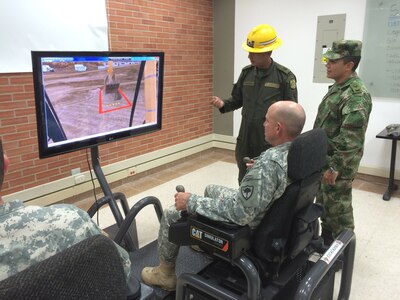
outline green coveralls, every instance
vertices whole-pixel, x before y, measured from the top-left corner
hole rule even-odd
[[[272,146],[265,141],[263,124],[267,110],[274,103],[281,100],[292,100],[297,102],[297,87],[295,75],[287,68],[273,61],[271,65],[267,70],[257,68],[250,65],[243,68],[239,78],[232,91],[231,98],[224,100],[224,105],[220,110],[221,113],[229,112],[237,109],[242,108],[242,118],[239,133],[237,140],[235,152],[236,161],[239,169],[239,174],[238,179],[240,183],[246,172],[246,166],[242,159],[245,157],[255,158]]]

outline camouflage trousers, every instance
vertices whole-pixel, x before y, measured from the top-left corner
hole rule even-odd
[[[354,222],[352,202],[352,180],[337,180],[335,185],[327,185],[322,183],[316,197],[316,202],[322,204],[325,210],[322,220],[322,228],[332,232],[334,237],[336,237],[345,229],[354,229]]]
[[[158,251],[160,259],[166,262],[175,263],[179,250],[179,246],[175,244],[170,242],[168,238],[170,224],[176,222],[180,217],[180,211],[177,211],[174,205],[173,205],[164,210],[162,218],[160,222],[160,227],[158,237]],[[218,199],[222,194],[226,197],[234,197],[238,190],[216,185],[208,185],[205,190],[204,195],[205,197],[209,197],[214,199]]]

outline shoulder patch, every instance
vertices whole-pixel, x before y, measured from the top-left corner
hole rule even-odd
[[[362,87],[360,83],[361,82],[354,81],[350,83],[350,86],[354,93],[361,93],[362,91]]]
[[[254,188],[253,186],[245,185],[247,186],[242,186],[240,189],[240,191],[244,199],[246,200],[250,199],[253,194]]]
[[[295,79],[291,79],[290,82],[290,88],[294,90],[295,88],[296,90],[297,83],[296,85],[296,80]]]

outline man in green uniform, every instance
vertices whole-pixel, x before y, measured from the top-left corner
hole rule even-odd
[[[277,36],[274,28],[267,24],[261,24],[252,29],[242,47],[249,52],[248,58],[252,64],[243,68],[238,80],[234,86],[230,98],[225,100],[213,95],[211,99],[211,104],[218,108],[221,113],[229,112],[237,109],[242,108],[242,117],[241,124],[237,140],[235,152],[236,161],[239,169],[239,185],[246,172],[246,165],[243,161],[244,157],[254,158],[260,155],[264,151],[271,147],[269,143],[265,141],[263,130],[263,123],[266,112],[271,105],[276,102],[282,100],[292,100],[297,102],[297,87],[295,75],[287,68],[277,63],[271,57],[272,51],[282,45],[281,39]]]
[[[327,165],[323,173],[320,189],[317,195],[317,202],[322,203],[325,209],[325,214],[322,220],[322,236],[326,244],[330,244],[341,231],[347,228],[354,229],[354,223],[352,203],[352,183],[356,175],[363,153],[365,135],[372,106],[371,97],[364,84],[355,72],[361,58],[362,42],[354,40],[343,40],[334,42],[332,48],[323,55],[326,60],[327,77],[332,79],[336,82],[331,86],[319,106],[314,128],[321,128],[326,131],[328,138],[328,150]]]

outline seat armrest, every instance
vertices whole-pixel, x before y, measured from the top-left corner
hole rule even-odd
[[[213,220],[201,215],[196,215],[196,217],[198,220],[214,226],[217,228],[227,229],[232,230],[237,230],[243,227],[245,227],[232,222],[222,221],[217,221]]]
[[[205,217],[197,215],[189,215],[186,220],[180,220],[170,226],[169,235],[170,242],[180,245],[198,245],[204,250],[210,254],[215,255],[231,262],[240,256],[244,252],[250,249],[251,231],[248,226],[241,226],[233,223],[213,221]]]

